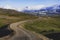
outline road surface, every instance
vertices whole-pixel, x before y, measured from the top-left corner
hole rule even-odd
[[[0,40],[49,40],[49,39],[42,35],[38,35],[35,33],[29,31],[23,28],[22,25],[25,24],[23,23],[28,21],[21,21],[19,22],[18,22],[10,24],[9,28],[10,27],[13,31],[14,29],[14,34],[12,36],[8,36],[3,38],[0,38]]]

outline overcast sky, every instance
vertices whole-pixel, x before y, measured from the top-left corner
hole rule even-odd
[[[39,9],[47,6],[51,6],[56,4],[60,4],[59,2],[60,2],[59,0],[0,0],[0,7],[10,9],[22,10],[27,8],[24,7],[28,7],[28,9]]]

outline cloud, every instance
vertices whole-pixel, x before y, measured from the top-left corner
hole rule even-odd
[[[37,10],[42,8],[46,6],[44,5],[36,5],[32,6],[27,6],[29,7],[25,9],[32,10]]]
[[[13,9],[10,5],[6,5],[5,7],[4,5],[4,8],[9,9]]]
[[[20,11],[24,9],[22,7],[18,8],[19,7],[14,7],[8,4],[7,3],[4,7],[4,5],[0,5],[0,8],[11,9],[17,10]]]
[[[5,4],[7,5],[0,5],[0,8],[12,9],[14,9],[11,5]]]
[[[4,5],[6,6],[0,6],[0,8],[11,9],[17,10],[20,11],[27,9],[28,10],[37,10],[42,8],[46,6],[44,5],[36,5],[25,7],[14,7],[8,4]]]

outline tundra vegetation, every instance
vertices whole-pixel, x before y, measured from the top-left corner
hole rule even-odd
[[[4,25],[9,24],[20,21],[32,19],[39,18],[36,16],[27,14],[13,10],[9,9],[4,9],[0,8],[0,27],[2,27]]]
[[[41,34],[45,35],[51,33],[60,32],[60,17],[40,17],[39,19],[28,22],[27,21],[24,25],[24,29],[25,28],[31,31]]]

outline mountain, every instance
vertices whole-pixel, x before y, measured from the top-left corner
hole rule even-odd
[[[44,10],[48,12],[49,13],[60,13],[60,5],[53,5],[55,6],[48,7],[47,6]],[[41,8],[40,10],[42,10]]]
[[[24,12],[32,14],[32,13],[35,14],[39,13],[40,15],[44,13],[46,13],[48,15],[58,15],[56,14],[60,15],[60,5],[53,5],[55,6],[45,7],[47,8],[42,8],[38,10],[26,10],[28,9],[22,11]]]
[[[56,10],[56,12],[60,13],[60,5],[57,6],[53,8]]]

